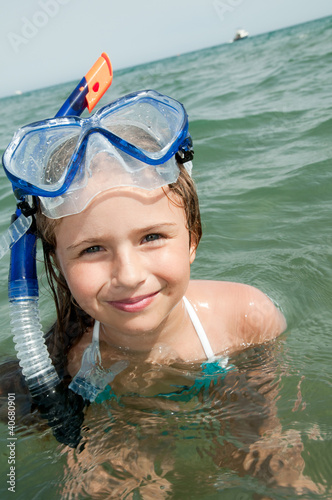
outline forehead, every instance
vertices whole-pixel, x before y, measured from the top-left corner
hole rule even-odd
[[[129,231],[143,229],[150,226],[157,226],[161,224],[171,224],[182,226],[186,229],[185,211],[180,202],[170,190],[166,187],[151,191],[147,191],[137,188],[121,188],[114,190],[110,190],[97,196],[83,212],[63,218],[56,229],[56,238],[62,237],[69,238],[80,235],[84,236],[88,234],[91,235],[104,232],[122,234]]]
[[[86,217],[93,214],[101,212],[104,210],[111,210],[110,214],[130,212],[130,208],[134,208],[152,213],[155,211],[172,211],[172,207],[179,205],[179,200],[176,200],[174,195],[167,186],[164,187],[149,191],[144,189],[133,187],[118,187],[99,194],[88,206],[82,213]]]

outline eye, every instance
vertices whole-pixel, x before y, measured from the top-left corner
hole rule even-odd
[[[148,243],[156,241],[163,238],[164,237],[160,234],[156,233],[151,233],[144,237],[142,242],[144,243]]]
[[[92,246],[82,251],[84,252],[81,253],[85,254],[89,254],[96,253],[100,251],[101,251],[102,247],[101,247],[97,245],[93,246]]]

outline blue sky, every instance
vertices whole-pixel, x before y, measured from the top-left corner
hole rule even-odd
[[[266,32],[327,16],[332,14],[332,0],[317,0],[310,2],[302,0],[93,0],[11,0],[2,10],[0,22],[1,43],[0,60],[1,70],[0,97],[13,94],[17,90],[26,91],[60,83],[80,79],[103,51],[108,52],[115,70],[227,42],[232,39],[237,28],[245,28],[252,35]]]

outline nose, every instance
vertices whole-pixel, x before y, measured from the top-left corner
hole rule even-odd
[[[117,252],[112,262],[111,279],[112,286],[134,289],[144,282],[146,278],[146,270],[143,259],[135,249],[136,248],[123,248]]]

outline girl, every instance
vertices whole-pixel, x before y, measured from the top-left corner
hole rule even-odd
[[[190,280],[190,271],[202,233],[197,194],[191,175],[191,150],[185,111],[179,103],[152,91],[146,91],[127,97],[104,108],[97,128],[93,116],[83,138],[71,137],[63,124],[63,133],[49,154],[47,162],[40,161],[44,181],[58,186],[76,165],[80,167],[64,194],[56,197],[41,197],[37,215],[37,226],[43,243],[46,268],[57,308],[58,320],[52,332],[52,354],[72,381],[70,388],[92,402],[111,380],[113,391],[122,394],[128,390],[128,378],[117,375],[124,371],[131,359],[163,364],[218,360],[226,366],[228,353],[273,339],[285,329],[285,319],[269,298],[255,288],[242,284],[212,281]],[[174,109],[178,109],[175,124]]]

